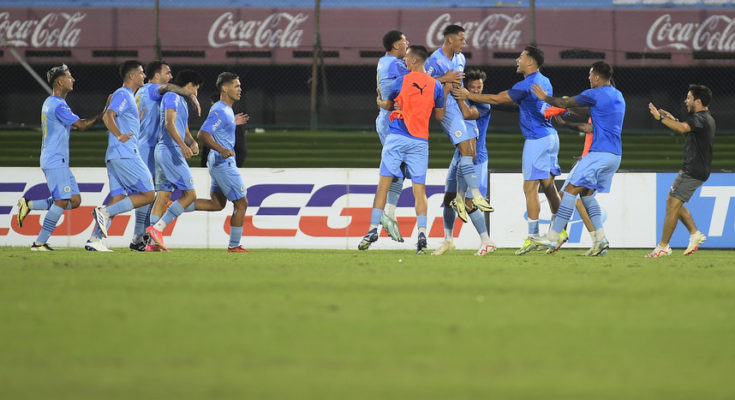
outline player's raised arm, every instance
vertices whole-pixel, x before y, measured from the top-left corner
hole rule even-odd
[[[493,105],[509,103],[514,103],[506,90],[497,94],[477,94],[469,92],[466,88],[454,88],[452,91],[452,95],[458,100],[462,100],[466,99],[472,101],[486,103]]]
[[[540,99],[544,101],[553,106],[564,108],[576,107],[580,107],[575,98],[576,97],[556,97],[550,96],[545,92],[541,86],[537,84],[533,84],[531,87],[534,94]]]
[[[197,111],[197,115],[201,117],[201,107],[198,101],[196,94],[191,94],[181,87],[177,85],[170,83],[166,83],[159,85],[158,90],[159,94],[164,94],[167,92],[173,92],[180,95],[192,103],[195,107]]]
[[[690,125],[686,122],[681,122],[676,119],[671,113],[665,110],[661,109],[657,109],[653,103],[649,103],[648,107],[651,114],[654,118],[670,129],[676,132],[685,136],[692,131]]]

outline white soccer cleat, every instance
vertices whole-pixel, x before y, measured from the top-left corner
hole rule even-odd
[[[489,242],[485,242],[487,243],[483,243],[479,250],[473,255],[480,256],[484,256],[490,253],[492,253],[496,251],[496,247],[493,243]]]
[[[93,209],[92,213],[97,224],[103,236],[107,237],[108,232],[107,231],[107,226],[109,219],[109,215],[107,211],[104,206],[100,206]]]
[[[380,224],[384,227],[389,236],[395,241],[400,242],[404,241],[400,232],[399,226],[396,220],[390,217],[385,213],[383,213],[380,220]]]
[[[112,252],[114,251],[105,246],[101,239],[91,239],[86,242],[84,248],[88,251],[108,252]]]
[[[445,253],[456,249],[456,247],[453,241],[444,240],[438,249],[434,250],[431,255],[441,255],[445,254]]]
[[[658,246],[656,246],[652,252],[646,255],[646,258],[659,258],[667,256],[669,256],[672,254],[672,250],[668,244],[665,248]]]
[[[557,241],[557,245],[553,248],[549,248],[546,250],[546,254],[552,254],[558,251],[561,247],[564,244],[569,240],[569,236],[566,230],[562,230],[559,235],[559,237]]]
[[[698,250],[699,245],[706,241],[706,236],[699,231],[696,232],[696,233],[690,236],[690,240],[687,248],[684,253],[685,256],[687,256]]]
[[[539,250],[543,248],[535,243],[534,242],[533,240],[538,238],[534,236],[530,236],[525,239],[523,244],[522,247],[515,251],[515,255],[522,255],[530,252],[535,250]]]

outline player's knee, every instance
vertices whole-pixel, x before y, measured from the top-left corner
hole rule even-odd
[[[71,199],[71,208],[74,209],[79,207],[81,203],[81,196],[73,196]]]
[[[240,198],[242,199],[235,200],[233,203],[235,210],[244,210],[247,208],[248,204],[247,198]]]
[[[155,197],[155,192],[153,191],[147,191],[149,192],[142,193],[142,195],[146,204],[151,203],[154,201]]]

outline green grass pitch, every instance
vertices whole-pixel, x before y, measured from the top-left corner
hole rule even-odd
[[[461,250],[441,257],[417,256],[410,251],[253,250],[251,254],[227,254],[221,250],[176,250],[170,253],[140,254],[121,249],[109,255],[68,248],[52,253],[32,253],[26,248],[0,248],[0,399],[560,399],[730,399],[735,397],[735,269],[733,251],[701,250],[687,258],[679,248],[671,258],[645,260],[646,250],[612,250],[603,258],[577,257],[581,250],[565,249],[553,256],[536,253],[517,258],[509,249],[481,258]]]

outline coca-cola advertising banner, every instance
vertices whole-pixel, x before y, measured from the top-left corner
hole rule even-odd
[[[536,16],[536,37],[549,65],[585,65],[602,58],[616,65],[662,65],[719,64],[734,62],[726,55],[735,52],[735,9],[648,9],[604,10],[540,9]],[[423,44],[433,50],[442,44],[442,28],[454,22],[466,28],[468,64],[512,64],[515,57],[532,39],[529,9],[495,8],[467,8],[463,9],[325,9],[321,11],[321,40],[326,64],[373,64],[382,51],[381,36],[390,29],[402,30],[412,44]],[[159,30],[163,57],[172,62],[207,64],[289,64],[310,63],[314,38],[314,11],[310,9],[237,8],[177,9],[161,9]],[[154,10],[138,8],[92,8],[70,9],[36,8],[13,8],[0,11],[0,37],[30,62],[107,63],[133,58],[148,60],[154,57]],[[0,57],[2,64],[16,61],[6,48]]]

